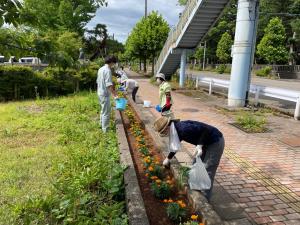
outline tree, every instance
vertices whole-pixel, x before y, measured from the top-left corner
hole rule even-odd
[[[95,15],[96,9],[106,4],[104,0],[51,0],[53,1],[45,0],[24,0],[24,6],[21,12],[21,18],[23,22],[27,25],[40,30],[45,31],[49,29],[56,30],[60,29],[80,33],[78,34],[83,35],[85,26]]]
[[[263,59],[270,64],[281,63],[286,63],[288,59],[288,52],[286,48],[286,36],[285,29],[283,25],[281,20],[277,17],[272,19],[271,19],[268,25],[265,29],[265,33],[264,36],[260,42],[257,47],[257,54]]]
[[[154,73],[154,63],[155,59],[158,55],[163,47],[166,40],[168,36],[169,31],[169,27],[167,23],[163,18],[163,17],[156,12],[153,12],[146,17],[148,18],[142,18],[136,25],[132,31],[126,43],[126,47],[127,53],[133,57],[138,57],[144,61],[144,70],[146,73],[146,63],[147,59],[152,60],[152,73]]]
[[[178,0],[179,5],[186,5],[188,0]]]
[[[90,60],[93,60],[102,55],[102,57],[105,53],[104,50],[105,52],[106,41],[108,37],[107,29],[105,24],[97,24],[94,29],[90,30],[88,30],[86,36],[87,36],[85,39],[86,45],[86,49],[88,54],[91,54]]]
[[[223,34],[226,32],[232,36],[234,36],[236,22],[237,10],[237,0],[231,0],[231,1],[227,8],[224,9],[224,13],[214,27],[209,31],[207,36],[206,39],[207,45],[207,49],[209,49],[211,53],[208,57],[210,58],[212,62],[215,62],[219,59],[216,55],[217,47],[220,40]]]
[[[0,0],[0,27],[5,23],[17,25],[19,17],[19,11],[22,7],[21,3],[17,0]]]
[[[231,35],[226,32],[222,35],[222,36],[218,44],[216,54],[219,59],[222,63],[228,63],[231,58],[231,48],[233,44],[233,41]]]

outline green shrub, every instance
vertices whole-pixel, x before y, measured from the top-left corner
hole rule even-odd
[[[36,74],[32,69],[28,67],[14,66],[0,66],[0,100],[10,100],[24,98],[33,98],[35,94],[35,88],[34,88],[37,84],[39,79],[36,75]]]
[[[216,69],[216,73],[217,71],[220,75],[221,74],[225,73],[227,66],[224,64],[220,64],[222,65],[218,65]]]
[[[248,132],[264,132],[266,129],[266,121],[265,117],[260,117],[253,115],[249,113],[245,113],[236,117],[236,121],[238,125],[239,125],[243,128]]]
[[[43,97],[64,95],[84,90],[96,90],[96,83],[97,71],[99,67],[96,63],[91,63],[78,69],[71,69],[61,70],[55,67],[48,67],[42,72],[33,71],[30,67],[20,66],[0,66],[0,101],[5,101],[23,99],[27,99],[39,97]]]
[[[260,77],[266,77],[270,76],[272,69],[270,66],[266,66],[268,67],[265,67],[261,69],[256,71],[256,75]]]

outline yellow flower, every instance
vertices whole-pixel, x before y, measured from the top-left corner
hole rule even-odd
[[[153,176],[152,175],[151,180],[155,180],[159,178],[157,176]]]
[[[151,165],[148,169],[150,172],[154,171],[154,169]]]
[[[191,218],[193,220],[197,220],[198,219],[198,215],[192,215]]]
[[[171,203],[174,201],[171,199],[169,199],[168,202]]]
[[[186,205],[183,201],[179,200],[177,202],[181,208],[185,208],[186,206]]]
[[[160,178],[159,180],[158,178],[156,181],[157,184],[160,184],[161,182]]]

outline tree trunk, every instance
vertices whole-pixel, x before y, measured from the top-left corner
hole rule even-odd
[[[18,86],[15,82],[14,87],[14,99],[18,99]]]
[[[154,75],[154,69],[155,61],[155,57],[153,55],[152,62],[152,75]]]
[[[147,73],[147,60],[148,59],[144,58],[144,73]]]
[[[76,92],[79,92],[80,90],[80,85],[78,84],[80,84],[79,80],[77,80],[76,85]]]
[[[142,71],[142,62],[140,57],[139,62],[139,70]]]

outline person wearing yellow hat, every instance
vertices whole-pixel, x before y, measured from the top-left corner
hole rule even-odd
[[[154,125],[154,129],[161,135],[165,136],[169,135],[169,149],[170,153],[163,162],[163,165],[168,168],[170,165],[170,161],[174,156],[181,146],[177,142],[185,141],[196,146],[193,156],[194,156],[194,163],[197,157],[200,157],[205,165],[208,174],[211,180],[211,187],[209,190],[205,190],[204,194],[209,201],[212,193],[214,178],[224,150],[225,143],[223,135],[218,129],[210,125],[201,122],[189,120],[185,121],[171,120],[170,118],[162,117],[155,121]]]
[[[171,110],[173,103],[171,95],[171,87],[170,85],[166,80],[165,74],[159,73],[154,77],[156,77],[156,81],[159,85],[159,98],[160,104],[155,107],[157,111],[161,112],[162,114],[162,116],[173,117],[173,114]]]

